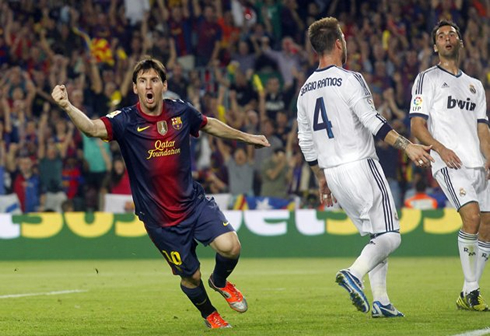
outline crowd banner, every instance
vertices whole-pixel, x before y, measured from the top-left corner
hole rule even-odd
[[[128,213],[93,212],[95,213],[70,212],[66,213],[40,213],[15,215],[7,213],[0,214],[0,260],[43,259],[98,259],[121,258],[153,258],[161,256],[147,236],[144,226],[134,214]],[[330,211],[320,211],[309,209],[285,210],[230,210],[224,212],[231,225],[237,230],[242,244],[242,257],[328,257],[357,256],[370,237],[360,237],[354,225],[342,210]],[[402,244],[395,254],[402,256],[457,256],[456,236],[462,223],[456,209],[426,210],[403,209],[399,214],[402,237]],[[209,248],[200,247],[198,252],[201,257],[214,257],[214,252]]]

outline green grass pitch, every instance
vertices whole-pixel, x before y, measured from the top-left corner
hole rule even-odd
[[[211,300],[233,329],[210,330],[205,327],[199,314],[180,290],[178,277],[173,276],[163,259],[112,261],[89,260],[85,261],[18,261],[0,262],[0,336],[29,335],[69,336],[83,335],[312,335],[454,335],[490,328],[490,312],[457,311],[455,301],[462,285],[463,278],[459,258],[410,258],[394,257],[390,259],[388,281],[390,299],[407,317],[395,319],[372,319],[369,314],[358,313],[351,304],[346,291],[334,282],[336,271],[350,265],[354,258],[282,259],[242,259],[230,278],[246,296],[249,304],[249,311],[242,315],[229,309],[223,298],[217,292],[207,289]],[[484,296],[490,301],[490,270],[480,284]],[[214,264],[213,259],[202,260],[203,279],[207,280]],[[33,294],[29,296],[12,297],[16,294]],[[71,293],[55,293],[70,290],[80,291]],[[365,292],[371,301],[370,289]],[[366,277],[366,289],[370,285]]]

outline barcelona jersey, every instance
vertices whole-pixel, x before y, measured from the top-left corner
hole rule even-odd
[[[198,137],[200,129],[207,124],[207,118],[190,105],[180,100],[164,100],[162,115],[156,116],[151,116],[142,112],[139,103],[108,114],[101,118],[107,129],[108,139],[117,141],[127,166],[136,215],[148,226],[175,226],[183,220],[193,211],[194,205],[204,197],[204,189],[192,179],[191,162],[190,136]]]

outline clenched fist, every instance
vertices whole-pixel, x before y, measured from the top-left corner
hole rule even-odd
[[[51,95],[55,101],[61,108],[66,109],[70,104],[70,102],[68,98],[68,94],[65,86],[63,85],[58,85],[54,87],[54,88]]]

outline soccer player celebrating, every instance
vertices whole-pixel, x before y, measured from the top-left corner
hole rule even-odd
[[[58,84],[53,90],[52,96],[59,106],[64,109],[78,129],[88,136],[117,141],[128,170],[136,214],[144,224],[149,236],[170,266],[174,274],[181,276],[181,289],[200,312],[208,328],[226,328],[230,326],[220,315],[211,303],[201,280],[200,264],[196,254],[197,241],[210,246],[217,252],[215,268],[208,281],[210,287],[224,296],[231,308],[242,313],[247,310],[247,302],[238,289],[226,279],[237,265],[241,248],[237,235],[213,199],[206,198],[202,186],[193,180],[191,173],[191,158],[190,135],[197,137],[200,130],[221,138],[237,140],[260,147],[270,146],[268,140],[262,135],[253,135],[236,130],[217,120],[203,115],[190,105],[180,100],[163,100],[163,94],[167,89],[166,70],[158,60],[147,58],[137,63],[133,71],[133,90],[140,100],[136,105],[123,108],[99,119],[92,120],[70,103],[66,87]]]
[[[370,305],[363,290],[363,278],[368,273],[373,294],[372,317],[398,317],[405,316],[391,304],[386,288],[386,279],[388,264],[388,256],[401,244],[400,227],[394,201],[388,183],[378,160],[375,150],[373,134],[394,147],[405,151],[409,158],[421,166],[429,166],[433,158],[428,154],[429,146],[415,145],[392,129],[385,119],[378,114],[374,106],[371,93],[361,74],[343,69],[342,65],[346,62],[347,56],[346,42],[337,18],[329,17],[318,20],[309,26],[308,32],[309,40],[319,58],[318,68],[306,81],[302,87],[297,101],[298,113],[298,131],[299,145],[319,184],[320,199],[328,206],[332,206],[336,199],[356,226],[362,236],[370,234],[370,240],[354,263],[348,269],[340,270],[336,276],[336,282],[348,291],[353,304],[359,311],[367,313],[370,309]]]
[[[482,297],[479,288],[479,281],[490,253],[490,185],[488,181],[490,164],[490,136],[486,111],[485,89],[480,81],[465,74],[459,69],[460,51],[464,46],[459,28],[454,22],[442,20],[432,30],[433,50],[438,53],[439,63],[419,74],[413,85],[410,112],[412,134],[422,143],[433,146],[431,153],[435,159],[435,163],[432,167],[432,174],[443,190],[449,201],[458,211],[462,220],[462,227],[458,234],[459,253],[464,275],[464,283],[462,291],[457,299],[456,304],[459,309],[485,311],[489,309]]]

